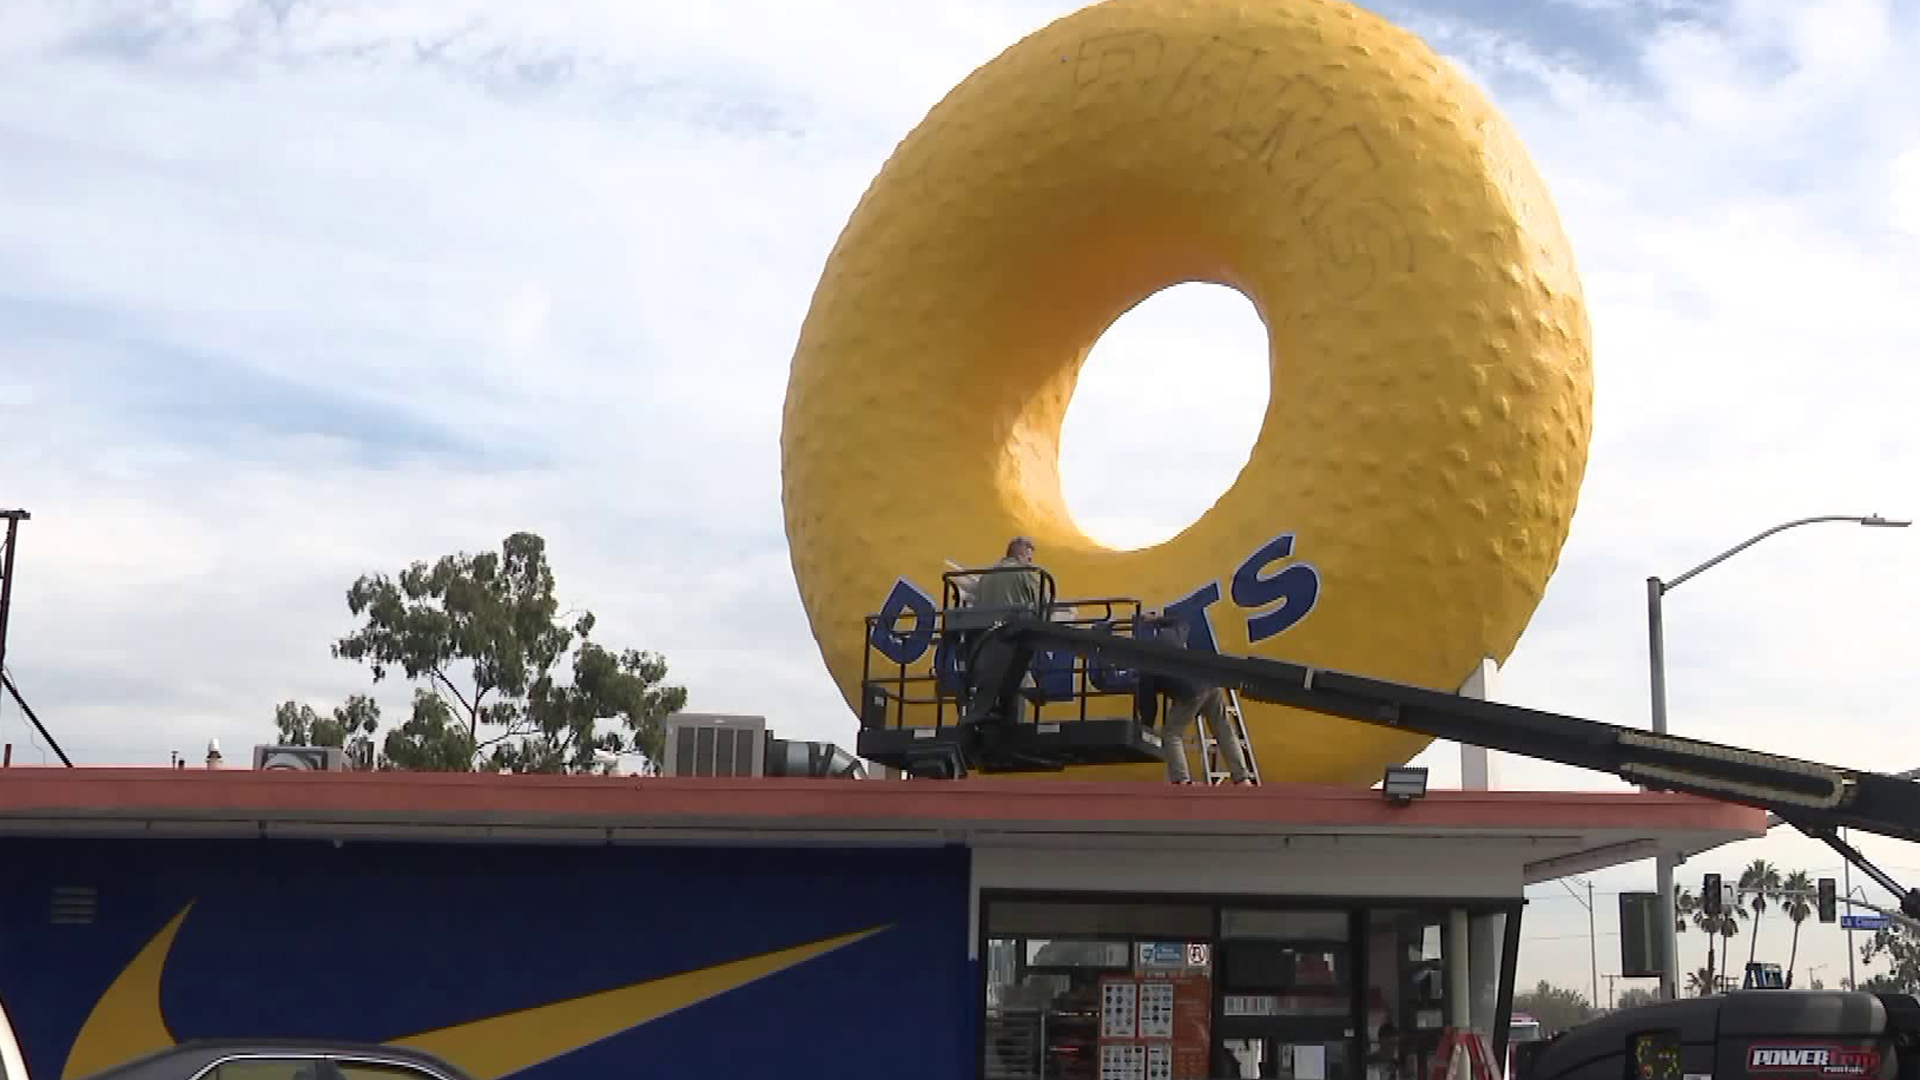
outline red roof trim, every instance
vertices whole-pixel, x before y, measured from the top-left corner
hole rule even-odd
[[[878,826],[937,823],[965,826],[1007,822],[1123,825],[1130,822],[1318,827],[1532,830],[1617,829],[1647,833],[1707,831],[1765,835],[1764,811],[1684,795],[1631,792],[1435,791],[1405,807],[1388,804],[1376,791],[1336,786],[1278,785],[1250,788],[1175,787],[1171,785],[981,779],[955,782],[863,780],[663,778],[378,772],[374,773],[132,768],[0,769],[0,819],[282,818],[333,821],[481,822],[504,825],[565,821],[610,825],[725,820],[744,824],[830,822]]]

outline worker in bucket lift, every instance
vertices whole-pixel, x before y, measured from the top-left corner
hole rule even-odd
[[[1014,614],[1041,615],[1041,575],[1034,568],[1035,545],[1031,538],[1017,535],[1008,542],[1004,555],[993,567],[977,575],[971,607],[976,611],[1001,613],[1000,618]],[[1021,710],[1018,687],[1027,677],[1026,669],[1031,662],[1031,648],[1020,648],[1010,660],[1020,671],[1020,679],[1013,684],[1015,688],[999,698],[984,693],[974,694],[960,722],[967,724],[977,723],[996,710],[1006,720],[1015,719]],[[976,685],[999,685],[1001,672],[990,669],[976,672]]]
[[[1251,786],[1253,782],[1240,741],[1227,719],[1225,694],[1219,686],[1203,686],[1186,679],[1163,677],[1158,681],[1172,693],[1173,701],[1168,709],[1162,737],[1162,750],[1169,782],[1189,786],[1192,782],[1185,753],[1184,733],[1196,719],[1207,724],[1225,762],[1233,784]],[[1188,624],[1179,618],[1162,618],[1153,638],[1183,647],[1188,643]]]
[[[1008,542],[1004,555],[989,571],[979,574],[974,589],[973,607],[981,610],[1016,609],[1037,613],[1041,594],[1040,574],[1028,569],[1034,564],[1035,546],[1031,538],[1019,535]]]

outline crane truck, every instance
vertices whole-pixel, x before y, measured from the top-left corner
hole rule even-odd
[[[1160,742],[1153,724],[1169,683],[1216,686],[1247,698],[1607,773],[1635,784],[1761,808],[1833,849],[1899,899],[1897,917],[1910,932],[1920,923],[1920,889],[1905,888],[1840,835],[1842,828],[1920,842],[1920,782],[1486,700],[1282,660],[1200,651],[1159,639],[1166,621],[1126,596],[1058,601],[1052,576],[1034,567],[1013,570],[1041,575],[1038,603],[1031,608],[985,612],[968,603],[964,584],[996,569],[950,571],[932,627],[933,661],[928,673],[874,671],[870,648],[861,683],[859,754],[916,778],[951,779],[982,773],[1052,771],[1085,764],[1160,761]],[[1920,1080],[1920,1001],[1908,994],[1788,989],[1749,980],[1762,988],[1637,1006],[1515,1048],[1511,1080]],[[900,631],[878,615],[866,619],[869,642]],[[908,725],[909,710],[934,722]]]

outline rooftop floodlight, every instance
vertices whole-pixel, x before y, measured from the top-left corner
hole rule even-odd
[[[1428,769],[1424,767],[1402,766],[1388,766],[1385,771],[1382,784],[1383,795],[1391,802],[1397,805],[1406,805],[1415,799],[1423,798],[1427,790]]]

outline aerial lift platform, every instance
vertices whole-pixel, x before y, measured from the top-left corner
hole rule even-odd
[[[857,748],[863,757],[927,778],[954,778],[971,771],[993,773],[1057,771],[1077,765],[1161,762],[1163,749],[1157,721],[1173,698],[1166,679],[1144,678],[1131,669],[1089,661],[1069,647],[1016,648],[1010,658],[987,652],[988,665],[1010,662],[1021,672],[1018,689],[1008,689],[975,724],[965,724],[974,686],[994,681],[994,670],[978,668],[982,635],[1011,617],[1044,615],[1050,625],[1150,638],[1174,621],[1145,613],[1139,600],[1123,596],[1058,600],[1053,575],[1038,567],[955,568],[943,576],[942,604],[935,618],[932,671],[910,674],[907,664],[893,664],[891,672],[875,672],[873,648],[866,650],[862,676],[862,725]],[[1235,690],[1225,687],[1225,731],[1215,731],[1207,721],[1194,724],[1200,773],[1211,785],[1229,780],[1219,743],[1224,737],[1236,740],[1255,783],[1259,767]],[[971,603],[979,578],[1003,573],[1028,573],[1038,581],[1040,600],[1033,610],[990,612]],[[896,630],[878,614],[866,619],[869,644]],[[931,716],[932,724],[907,724],[909,708]]]
[[[901,769],[916,778],[951,779],[976,771],[988,773],[1052,772],[1075,766],[1160,762],[1163,742],[1153,722],[1159,704],[1155,691],[1133,672],[1092,662],[1070,649],[993,637],[1011,647],[988,649],[983,670],[980,648],[1010,620],[1044,620],[1048,626],[1108,634],[1150,633],[1153,625],[1137,598],[1096,597],[1059,601],[1053,576],[1039,567],[956,568],[942,575],[942,605],[935,617],[931,671],[909,673],[906,663],[875,671],[877,649],[865,649],[857,753],[868,760]],[[1038,579],[1040,599],[1034,610],[988,610],[972,605],[974,587],[982,577],[1003,573],[1029,574]],[[998,697],[973,724],[966,719],[981,686],[994,686]],[[897,631],[878,614],[866,618],[867,642]],[[1003,667],[1017,685],[999,685]]]

